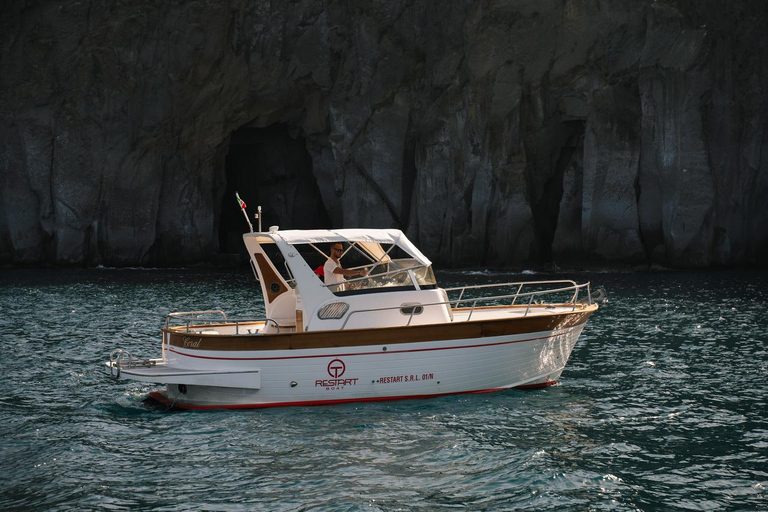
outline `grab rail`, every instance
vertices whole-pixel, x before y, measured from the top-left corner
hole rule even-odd
[[[280,325],[275,319],[267,317],[258,319],[240,320],[236,320],[228,322],[227,315],[221,310],[205,310],[203,311],[177,312],[170,313],[166,315],[165,330],[170,329],[170,324],[173,319],[182,319],[183,322],[186,317],[185,332],[189,333],[190,329],[193,325],[197,326],[216,325],[221,323],[233,323],[235,327],[235,335],[239,335],[240,324],[249,324],[262,322],[265,324],[272,323],[275,327],[277,333],[280,333]],[[204,315],[221,315],[223,322],[216,319],[203,320],[199,319]]]
[[[503,287],[518,286],[518,292],[523,286],[536,285],[549,285],[566,283],[571,285],[567,288],[582,287],[590,283],[579,285],[573,280],[549,280],[547,281],[521,281],[505,283],[496,283],[481,285],[476,285],[450,288],[446,288],[445,291],[448,292],[459,290],[465,291],[463,290],[474,289],[480,289],[498,287]]]
[[[354,314],[393,310],[401,310],[405,307],[410,307],[411,311],[407,319],[406,326],[410,325],[414,316],[419,308],[434,306],[447,306],[452,310],[458,309],[460,304],[471,303],[469,313],[464,321],[470,321],[478,305],[494,301],[501,301],[511,299],[510,306],[514,306],[518,299],[528,297],[523,316],[527,316],[534,303],[534,298],[566,292],[573,291],[570,300],[560,303],[572,305],[572,311],[576,309],[577,304],[591,304],[593,300],[590,283],[579,284],[571,280],[557,280],[555,281],[528,281],[459,287],[443,289],[446,293],[459,291],[458,299],[448,299],[444,301],[383,307],[354,310],[348,313],[340,329],[344,329]],[[237,320],[228,322],[226,314],[220,310],[207,310],[203,311],[177,312],[166,314],[166,329],[169,329],[172,319],[186,319],[186,333],[196,320],[198,326],[213,325],[222,322],[212,319],[201,321],[200,317],[206,315],[214,315],[221,316],[223,323],[235,324],[235,334],[239,335],[240,324],[249,323],[271,323],[275,326],[276,332],[280,333],[280,326],[277,321],[271,318],[265,318],[253,320]],[[464,298],[467,291],[512,286],[518,287],[515,293],[482,297],[474,297]],[[523,292],[524,286],[541,285],[558,285],[567,284],[568,286]],[[586,301],[578,299],[580,291],[586,288]],[[402,268],[396,272],[403,272]]]
[[[569,280],[549,281],[525,282],[521,284],[550,284],[569,283],[573,285],[565,287],[521,293],[522,286],[518,286],[518,293],[512,294],[462,299],[465,289],[487,288],[498,286],[519,285],[519,282],[494,285],[483,285],[445,289],[446,292],[451,291],[461,290],[460,299],[428,303],[421,303],[417,305],[422,307],[446,305],[453,309],[457,309],[459,304],[465,302],[472,302],[472,306],[465,322],[470,320],[479,302],[497,301],[512,298],[512,306],[519,297],[530,297],[525,312],[523,316],[527,316],[533,304],[533,297],[565,292],[573,289],[574,293],[570,301],[564,303],[573,305],[571,310],[575,312],[579,290],[586,288],[588,297],[591,297],[590,282],[579,284]],[[351,311],[346,317],[340,329],[344,329],[352,316],[357,313],[363,313],[402,309],[403,305],[378,308],[373,308]],[[416,309],[416,305],[408,305],[413,308],[405,326],[409,326]],[[453,303],[457,304],[452,307]]]
[[[192,317],[186,322],[188,327],[191,320],[198,320],[200,316],[207,315],[218,315],[222,316],[224,322],[228,321],[227,320],[227,316],[225,312],[221,310],[203,310],[199,311],[177,312],[170,313],[166,315],[166,329],[169,328],[172,319],[177,318]]]

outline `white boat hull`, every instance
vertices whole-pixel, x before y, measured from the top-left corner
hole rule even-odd
[[[243,237],[253,271],[261,287],[265,318],[232,320],[221,310],[174,312],[167,315],[162,337],[162,358],[134,360],[126,350],[114,349],[107,364],[113,376],[167,385],[167,389],[150,393],[151,397],[175,407],[193,409],[291,406],[415,398],[551,385],[557,381],[588,318],[600,307],[593,300],[589,284],[566,280],[495,283],[444,289],[438,286],[430,261],[397,229],[280,230],[275,225],[266,232],[248,232]],[[316,275],[312,258],[323,262],[321,268],[345,278],[343,283]]]
[[[432,397],[451,394],[487,392],[516,387],[538,387],[554,384],[558,379],[585,324],[579,324],[550,331],[426,342],[295,350],[255,351],[203,351],[168,345],[164,346],[167,364],[178,370],[206,372],[198,378],[187,376],[185,384],[175,380],[155,380],[169,384],[166,390],[153,392],[153,398],[180,408],[195,409],[264,407],[329,404],[350,402]],[[227,387],[208,385],[211,372],[228,373]],[[258,390],[245,381],[256,371],[260,379]],[[242,372],[242,387],[237,386],[238,372]]]

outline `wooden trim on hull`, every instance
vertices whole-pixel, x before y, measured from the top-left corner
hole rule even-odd
[[[436,324],[394,327],[381,327],[365,329],[351,329],[340,331],[320,331],[281,333],[260,335],[211,335],[182,332],[171,329],[162,329],[171,346],[182,348],[188,351],[263,351],[335,348],[380,345],[393,345],[422,342],[463,339],[475,339],[487,337],[559,330],[583,324],[598,308],[593,305],[581,310],[537,316]]]
[[[448,345],[437,347],[410,349],[407,343],[396,344],[397,348],[390,349],[386,351],[382,351],[372,352],[364,350],[357,352],[333,353],[333,357],[343,357],[366,356],[376,355],[380,356],[404,353],[410,353],[440,351],[449,350],[458,350],[471,348],[475,349],[485,347],[531,342],[548,339],[552,336],[552,332],[544,335],[531,338],[500,341],[489,343],[475,343],[458,346]],[[319,351],[310,355],[295,355],[275,357],[270,357],[269,353],[266,354],[262,351],[257,354],[260,357],[224,357],[199,354],[192,354],[180,351],[169,347],[169,351],[179,355],[187,357],[211,360],[263,361],[274,360],[303,359],[325,358],[331,355],[326,351]],[[352,349],[356,347],[348,347]]]

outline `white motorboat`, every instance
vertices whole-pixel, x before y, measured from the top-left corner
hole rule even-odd
[[[153,399],[180,409],[238,408],[308,405],[434,397],[444,395],[549,386],[557,382],[588,318],[599,308],[588,285],[569,281],[531,281],[442,289],[437,284],[430,261],[397,229],[280,230],[274,226],[267,231],[249,232],[242,236],[262,291],[266,318],[234,320],[220,310],[170,313],[162,329],[161,358],[137,360],[127,350],[115,349],[106,365],[117,378],[165,384],[166,388],[149,393]],[[364,270],[366,275],[328,286],[312,267],[327,260],[327,246],[340,241],[346,249],[340,261],[348,268]]]

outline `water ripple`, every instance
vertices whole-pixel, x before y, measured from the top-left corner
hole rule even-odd
[[[105,270],[0,270],[0,337],[9,350],[0,355],[4,378],[0,382],[0,509],[155,510],[487,510],[596,509],[625,510],[739,510],[768,508],[768,426],[764,388],[768,365],[767,329],[768,275],[764,272],[666,273],[585,273],[580,276],[606,286],[611,302],[590,321],[558,386],[531,392],[512,391],[415,401],[246,411],[172,412],[143,403],[152,386],[108,379],[102,367],[111,349],[119,345],[137,355],[156,356],[159,346],[159,327],[167,311],[218,308],[240,317],[263,315],[247,271]],[[522,276],[492,271],[478,275],[453,272],[441,275],[445,287],[484,279],[515,280]]]

